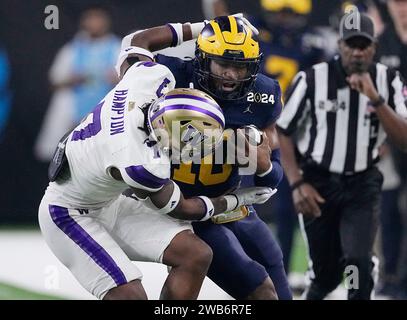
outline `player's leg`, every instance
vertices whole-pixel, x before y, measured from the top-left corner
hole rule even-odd
[[[224,225],[233,231],[247,255],[252,259],[264,266],[273,282],[279,299],[286,300],[291,300],[292,296],[284,268],[283,257],[280,247],[274,238],[269,227],[259,218],[254,208],[250,208],[250,215],[244,219]],[[264,288],[268,285],[267,282],[260,284],[260,286],[250,293],[250,297],[254,299],[258,299]]]
[[[109,290],[103,298],[103,300],[147,300],[147,295],[142,284],[140,279],[136,279],[129,282],[125,284],[113,288]]]
[[[165,250],[163,257],[163,263],[172,267],[163,287],[161,294],[161,299],[197,299],[199,292],[212,260],[212,251],[208,245],[199,238],[190,230],[185,230],[177,234]]]
[[[294,233],[298,224],[297,215],[294,206],[292,196],[292,192],[286,177],[284,176],[278,187],[278,191],[275,196],[271,199],[270,204],[268,209],[272,211],[273,216],[276,221],[276,236],[280,245],[283,255],[284,266],[286,273],[289,273],[290,257],[291,257]],[[256,209],[261,218],[262,214]],[[258,206],[262,208],[262,205]]]
[[[142,275],[138,268],[130,261],[126,255],[111,237],[104,227],[96,217],[100,213],[91,210],[79,212],[76,210],[54,205],[48,201],[43,199],[39,209],[39,221],[43,236],[49,247],[57,257],[72,273],[81,285],[88,291],[99,299],[107,298],[114,299],[148,299],[140,282]]]
[[[212,258],[212,250],[192,232],[192,225],[188,222],[172,218],[167,215],[159,214],[144,206],[138,201],[128,197],[120,196],[118,201],[117,218],[116,223],[112,231],[112,235],[130,258],[130,259],[163,263],[172,267],[162,289],[161,299],[196,299],[198,295]]]
[[[193,223],[195,233],[210,246],[213,252],[213,260],[208,272],[208,277],[229,294],[236,299],[254,298],[253,294],[260,299],[277,299],[277,295],[273,283],[268,276],[267,272],[263,266],[249,257],[244,250],[233,232],[224,225],[219,225],[209,222],[201,222]]]
[[[347,275],[350,280],[348,284],[350,287],[348,296],[350,300],[357,299],[362,299],[366,300],[370,299],[375,277],[373,273],[375,266],[372,259],[373,245],[378,226],[378,221],[380,201],[380,195],[383,178],[382,174],[375,168],[364,173],[351,178],[346,181],[348,185],[346,189],[347,203],[343,211],[340,228],[341,241],[346,265],[349,266]]]

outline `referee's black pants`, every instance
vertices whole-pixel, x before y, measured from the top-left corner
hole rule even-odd
[[[321,205],[321,216],[317,218],[303,218],[306,233],[308,240],[309,250],[312,267],[310,271],[311,284],[307,290],[305,297],[310,300],[322,299],[339,285],[343,279],[344,273],[348,277],[348,299],[369,299],[374,285],[373,272],[372,250],[378,224],[380,196],[383,177],[379,170],[375,167],[354,175],[348,176],[329,173],[314,166],[303,167],[304,179],[316,188],[326,202]]]

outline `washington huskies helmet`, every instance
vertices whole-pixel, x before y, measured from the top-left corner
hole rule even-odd
[[[177,152],[183,157],[186,155],[190,157],[198,155],[202,157],[212,152],[222,140],[225,121],[223,113],[216,101],[204,92],[194,89],[174,89],[153,102],[148,109],[147,118],[147,125],[153,140],[157,141],[165,151],[171,149],[172,153]]]
[[[240,99],[246,96],[248,92],[251,88],[257,75],[261,58],[259,50],[259,45],[251,28],[245,24],[243,20],[234,16],[221,16],[212,20],[203,28],[198,37],[196,47],[195,71],[199,85],[207,92],[216,97],[221,99],[230,100]],[[225,91],[218,88],[215,84],[216,80],[226,81],[231,79],[226,79],[211,72],[211,63],[212,59],[222,65],[229,64],[237,65],[237,67],[246,69],[246,76],[242,79],[232,81],[239,84],[232,91]]]

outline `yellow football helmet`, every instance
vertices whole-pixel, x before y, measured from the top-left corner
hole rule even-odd
[[[261,58],[259,50],[259,44],[254,35],[250,27],[246,25],[242,19],[234,16],[220,16],[210,21],[199,34],[196,45],[195,74],[196,74],[198,83],[205,91],[218,98],[228,100],[240,99],[246,96],[256,78]],[[215,86],[214,80],[228,80],[211,72],[211,61],[213,60],[225,64],[232,64],[246,69],[246,76],[242,79],[235,80],[238,84],[234,90],[230,92],[223,91]]]
[[[223,113],[216,101],[204,92],[194,89],[174,89],[153,102],[149,107],[147,114],[147,123],[152,139],[158,142],[165,152],[171,150],[173,155],[178,153],[183,160],[187,157],[192,159],[196,156],[203,157],[212,152],[222,140],[225,121]]]

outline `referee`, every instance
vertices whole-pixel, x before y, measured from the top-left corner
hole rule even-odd
[[[277,123],[282,154],[283,165],[293,192],[295,206],[300,218],[300,223],[305,229],[309,247],[311,284],[305,293],[306,299],[322,299],[339,285],[343,278],[344,270],[353,278],[348,287],[348,299],[369,299],[374,285],[372,272],[374,267],[372,256],[372,248],[377,228],[379,201],[383,177],[375,165],[379,159],[377,151],[387,136],[401,149],[407,150],[407,88],[398,72],[392,71],[382,64],[373,62],[376,44],[372,19],[354,10],[342,18],[340,25],[339,56],[327,63],[316,64],[309,71],[297,73],[287,94],[285,107]],[[357,14],[356,18],[350,19],[350,14]]]

